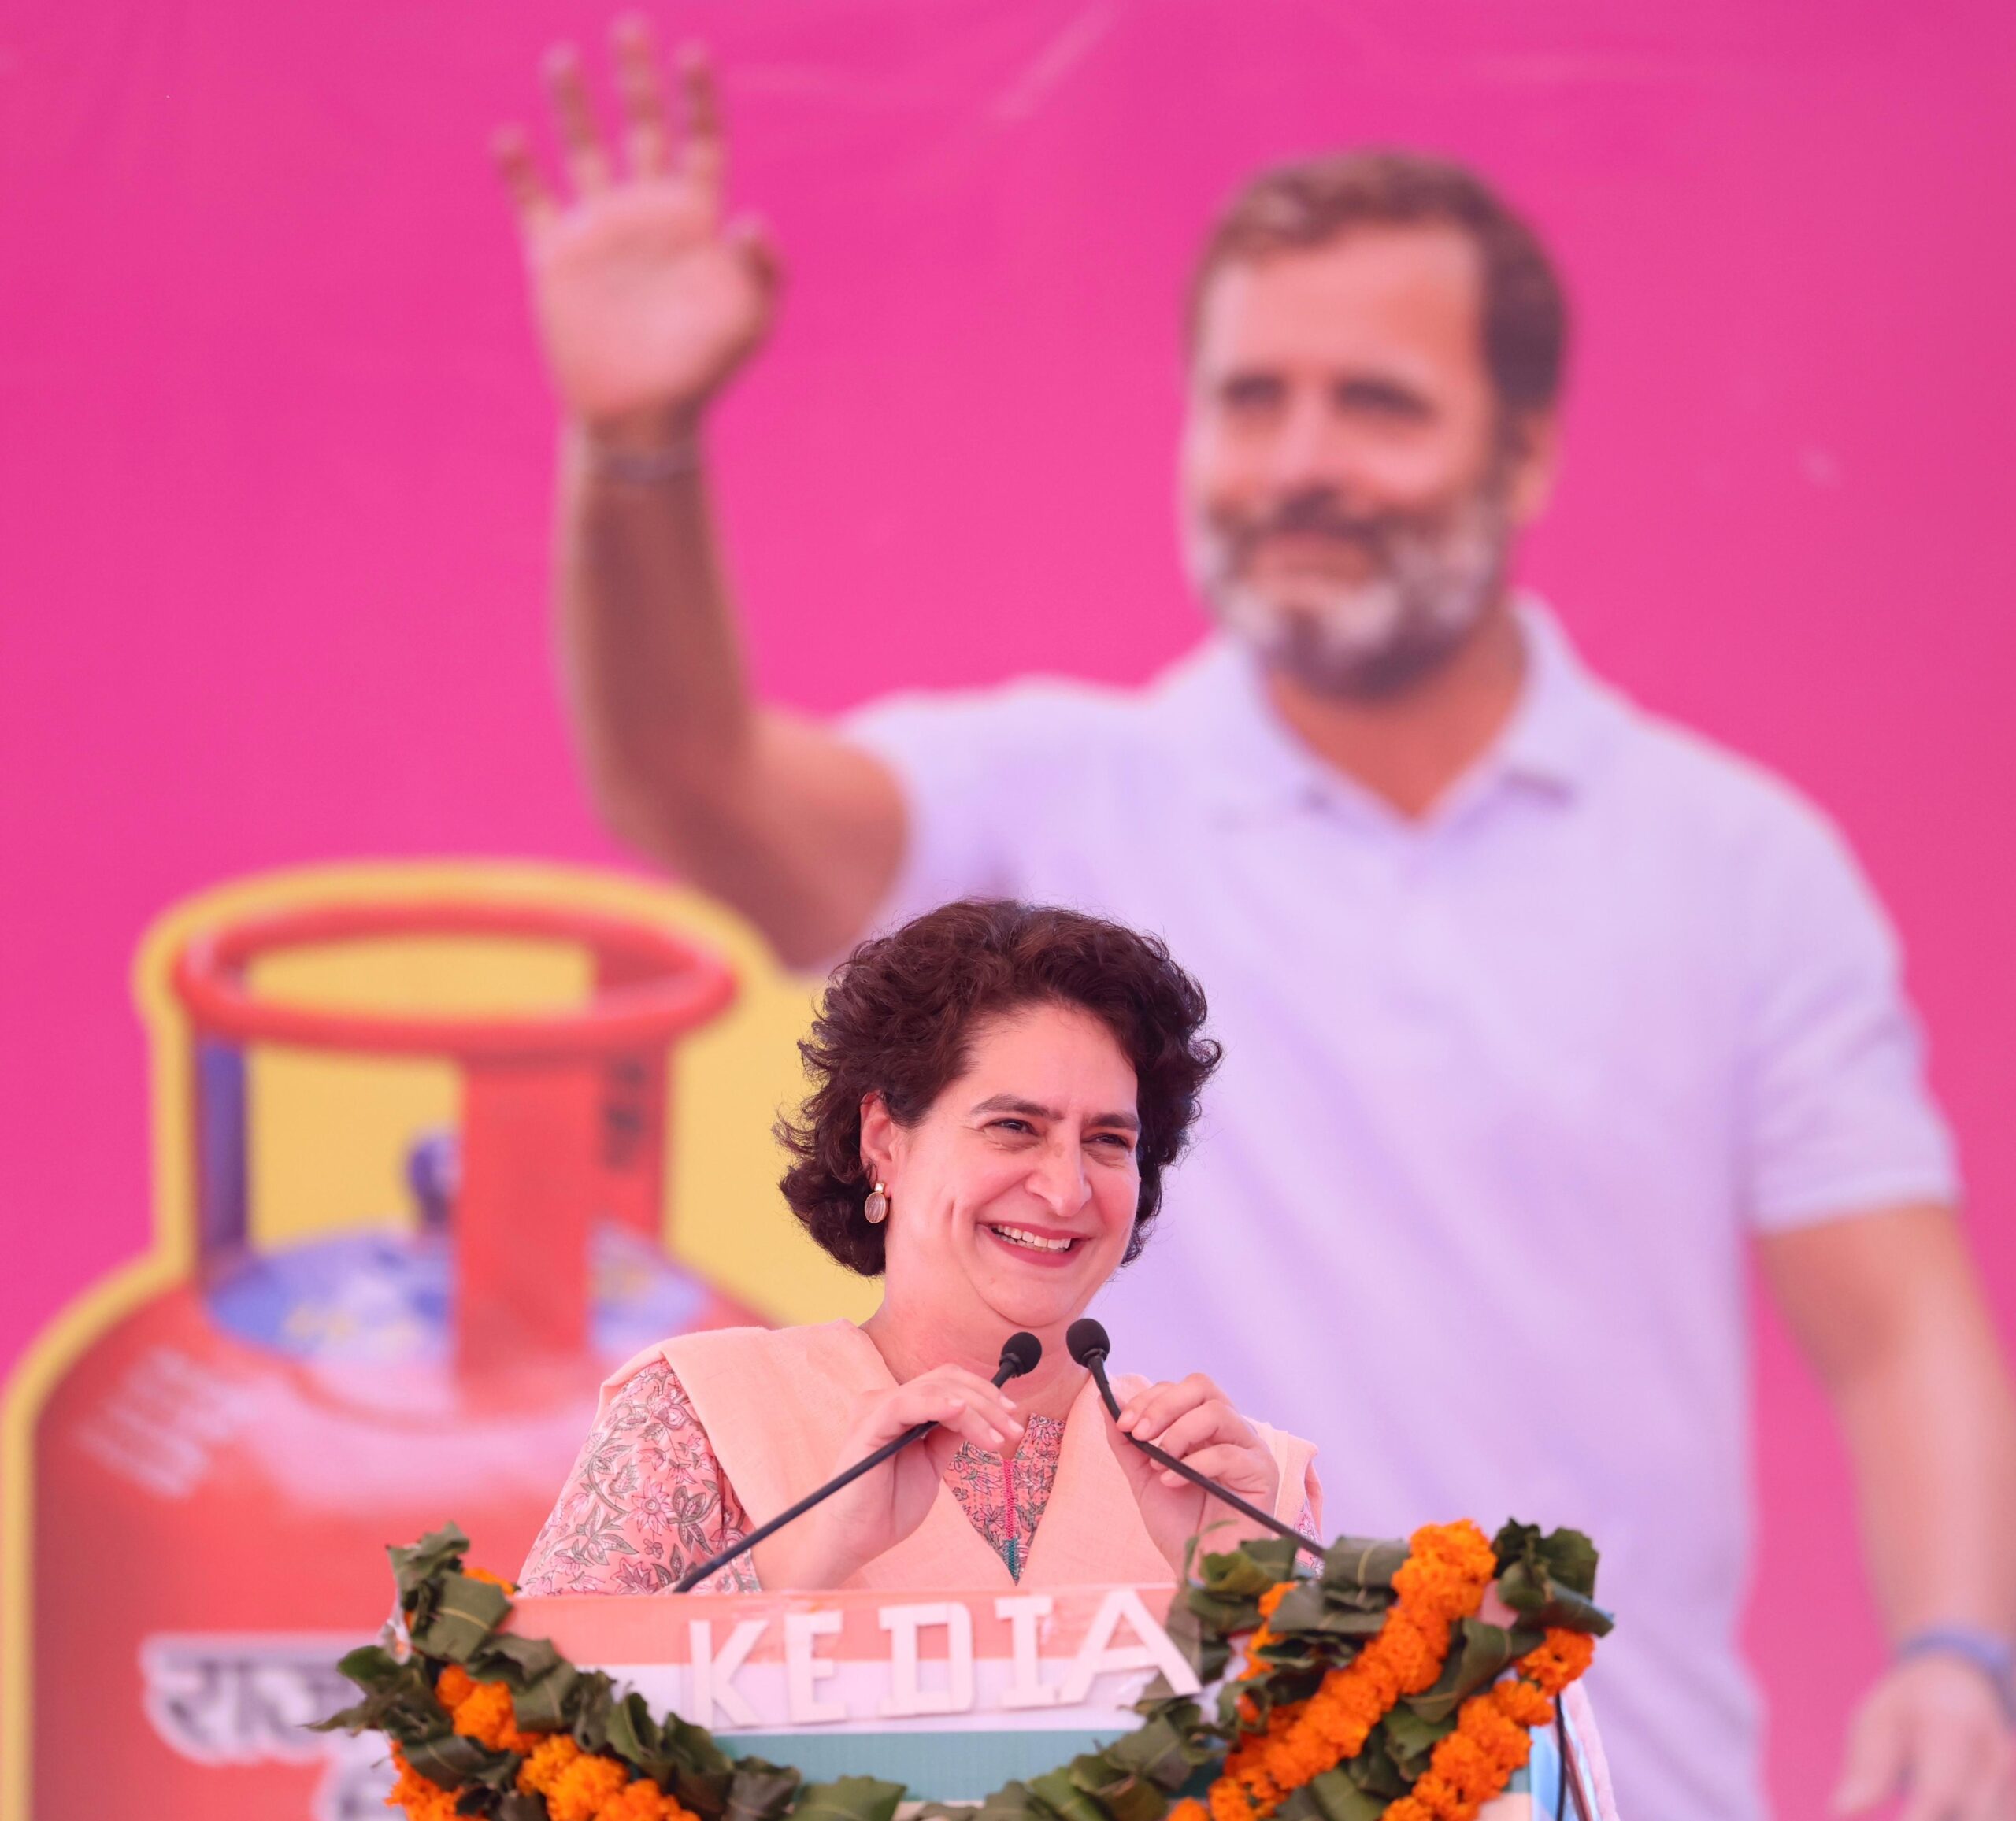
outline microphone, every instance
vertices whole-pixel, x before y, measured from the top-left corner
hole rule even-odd
[[[1293,1527],[1150,1442],[1129,1434],[1126,1438],[1151,1460],[1215,1497],[1320,1560],[1325,1558],[1325,1550]],[[1073,1360],[1091,1372],[1109,1414],[1117,1421],[1121,1410],[1106,1374],[1106,1364],[1110,1349],[1110,1340],[1102,1323],[1087,1316],[1073,1322],[1067,1331],[1066,1345]]]
[[[673,1586],[673,1593],[687,1593],[729,1563],[939,1426],[935,1419],[914,1424],[750,1533],[740,1541],[690,1571]],[[1017,1331],[1003,1343],[992,1382],[998,1389],[1012,1379],[1033,1371],[1043,1357],[1041,1340],[1027,1331]]]

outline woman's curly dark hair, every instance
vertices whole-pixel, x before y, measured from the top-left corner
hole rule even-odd
[[[1007,901],[972,901],[949,903],[857,948],[830,975],[810,1035],[799,1046],[813,1087],[795,1120],[780,1120],[776,1134],[795,1160],[780,1183],[788,1203],[814,1239],[842,1265],[866,1276],[884,1269],[884,1228],[865,1220],[860,1108],[867,1094],[877,1093],[899,1125],[915,1125],[967,1065],[976,1021],[1042,1003],[1080,1008],[1106,1024],[1134,1068],[1138,1084],[1140,1203],[1125,1259],[1136,1257],[1161,1206],[1163,1171],[1181,1155],[1199,1111],[1202,1086],[1220,1061],[1221,1046],[1200,1032],[1207,1010],[1203,991],[1157,938],[1084,912]]]

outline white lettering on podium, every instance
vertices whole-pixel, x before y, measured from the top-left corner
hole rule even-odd
[[[878,1711],[884,1717],[903,1718],[965,1712],[973,1707],[975,1694],[973,1634],[970,1612],[963,1603],[925,1603],[880,1608],[879,1623],[891,1635],[891,1693],[878,1703]],[[925,1689],[921,1680],[918,1634],[925,1627],[944,1626],[947,1633],[947,1680],[943,1689]]]
[[[718,1707],[728,1725],[751,1727],[758,1723],[758,1714],[732,1684],[732,1679],[767,1627],[767,1619],[754,1619],[738,1623],[718,1657],[713,1654],[711,1621],[689,1620],[689,1644],[691,1662],[692,1721],[703,1727],[712,1727],[713,1710]]]
[[[995,1616],[1010,1623],[1012,1681],[999,1697],[1004,1708],[1025,1709],[1055,1704],[1058,1690],[1040,1682],[1037,1620],[1051,1616],[1054,1602],[1048,1593],[998,1597],[995,1603]]]
[[[791,1724],[817,1724],[847,1719],[845,1705],[818,1700],[815,1684],[836,1674],[838,1664],[815,1656],[815,1639],[840,1633],[843,1623],[841,1612],[830,1610],[814,1612],[791,1612],[784,1618],[784,1651],[788,1716]]]
[[[1111,1671],[1159,1668],[1177,1694],[1195,1694],[1201,1687],[1196,1675],[1158,1624],[1155,1623],[1134,1589],[1119,1586],[1106,1592],[1057,1697],[1062,1704],[1076,1705],[1086,1701],[1095,1676]],[[1121,1619],[1125,1619],[1140,1641],[1131,1645],[1116,1645],[1112,1641]]]

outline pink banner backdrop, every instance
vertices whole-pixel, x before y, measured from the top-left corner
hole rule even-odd
[[[2004,1322],[2016,1324],[2016,1131],[1999,1101],[2016,1070],[2016,867],[2003,831],[2015,766],[2016,559],[2004,494],[2016,465],[2016,231],[2007,178],[2016,160],[2016,17],[1996,6],[1443,0],[1051,0],[954,9],[932,0],[739,0],[665,14],[717,46],[736,134],[737,193],[772,221],[791,272],[781,332],[722,415],[714,438],[757,673],[778,697],[828,710],[897,684],[982,682],[1032,668],[1140,679],[1199,635],[1172,535],[1180,287],[1207,212],[1257,161],[1347,140],[1418,142],[1474,161],[1525,205],[1562,254],[1580,319],[1563,487],[1525,565],[1598,665],[1647,700],[1784,770],[1842,818],[1900,923],[1973,1193],[1973,1228]],[[605,22],[580,4],[280,7],[240,0],[19,1],[0,16],[0,772],[6,897],[0,1198],[13,1241],[0,1289],[0,1370],[68,1297],[144,1245],[148,1214],[143,1058],[126,980],[138,931],[168,901],[231,875],[334,857],[482,853],[610,859],[576,783],[554,687],[545,608],[551,419],[526,323],[513,236],[484,157],[492,124],[534,110],[541,48]],[[1773,1699],[1773,1779],[1784,1816],[1820,1815],[1847,1707],[1882,1648],[1858,1576],[1843,1457],[1818,1398],[1769,1319],[1760,1321],[1763,1549],[1752,1636]]]

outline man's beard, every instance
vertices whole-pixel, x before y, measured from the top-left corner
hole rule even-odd
[[[1349,515],[1328,494],[1292,501],[1258,523],[1228,530],[1191,508],[1185,520],[1186,555],[1191,580],[1226,630],[1254,650],[1265,663],[1317,695],[1373,698],[1395,694],[1440,664],[1466,638],[1499,594],[1505,572],[1509,534],[1500,490],[1490,487],[1475,492],[1451,513],[1432,521],[1392,514]],[[1284,584],[1256,584],[1245,576],[1248,557],[1268,535],[1283,533],[1330,537],[1361,550],[1370,561],[1370,572],[1357,582],[1308,575]]]

